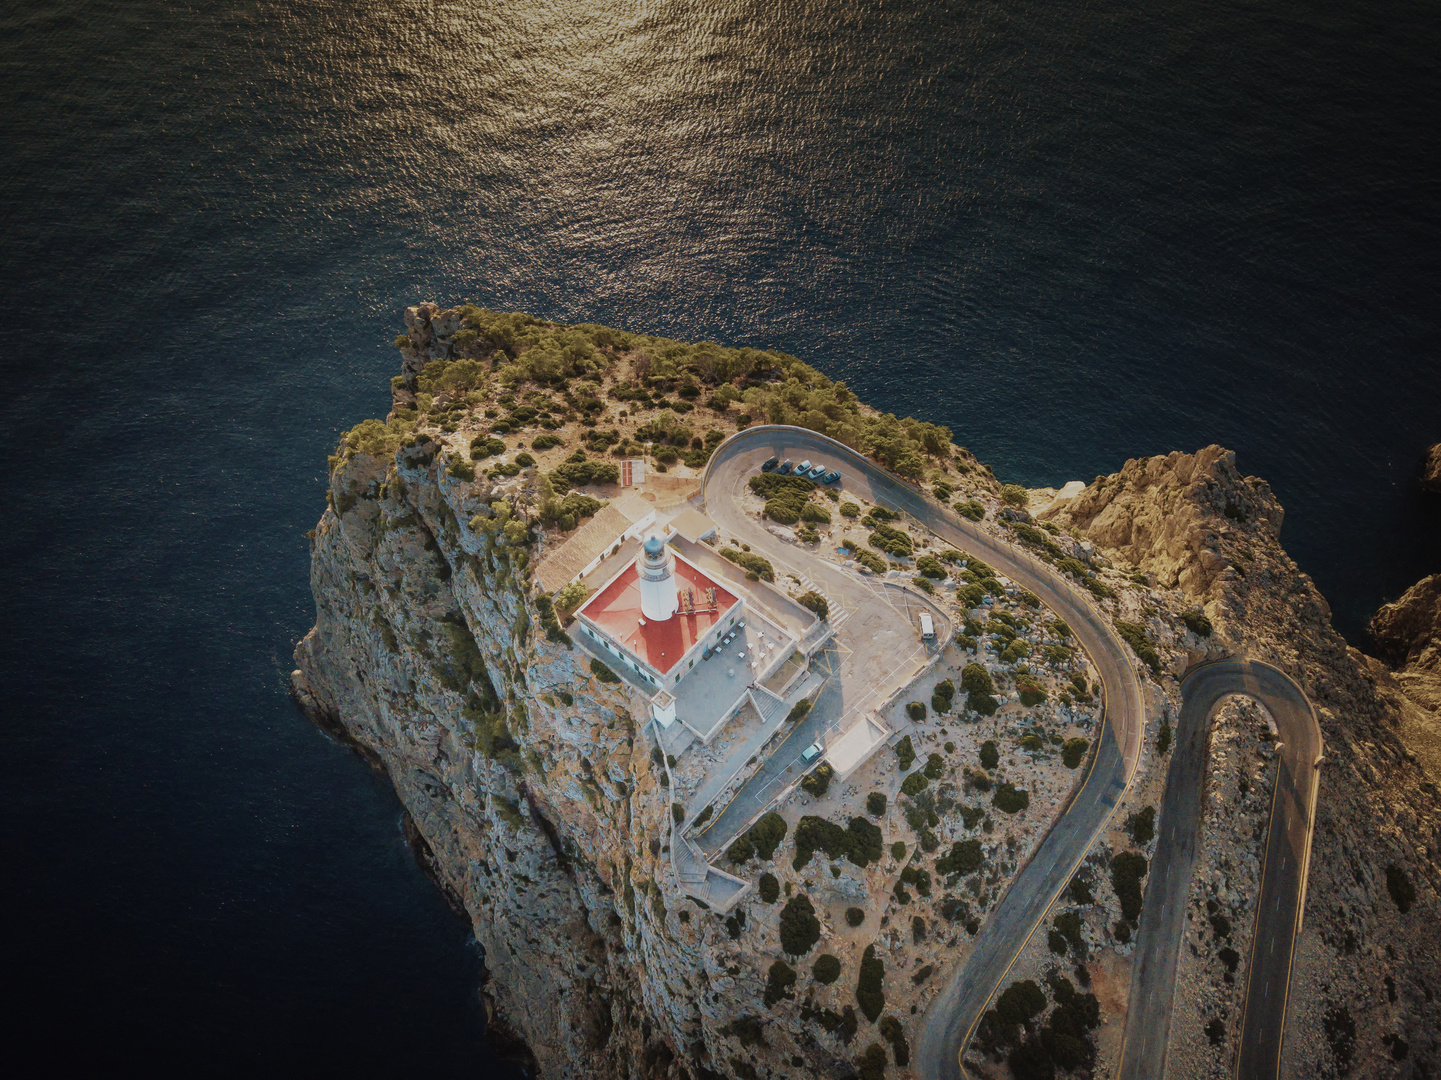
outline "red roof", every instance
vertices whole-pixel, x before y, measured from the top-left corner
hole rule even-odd
[[[643,619],[636,563],[632,562],[601,591],[582,607],[581,612],[610,636],[663,674],[668,674],[690,648],[712,628],[737,602],[737,597],[686,561],[674,558],[674,571],[680,596],[680,605],[673,617],[660,622]],[[688,615],[685,610],[687,589],[693,595],[696,612]],[[716,609],[706,611],[708,589],[715,589]]]

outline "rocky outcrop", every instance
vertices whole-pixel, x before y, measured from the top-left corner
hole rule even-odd
[[[1420,484],[1423,489],[1427,491],[1441,493],[1441,442],[1430,447],[1423,462]]]
[[[1370,629],[1385,658],[1400,667],[1441,675],[1441,574],[1434,574],[1413,585],[1401,598],[1380,608],[1370,621]]]
[[[1040,517],[1078,531],[1116,560],[1155,575],[1155,581],[1161,588],[1179,588],[1183,593],[1202,600],[1210,598],[1231,567],[1226,541],[1241,537],[1274,540],[1279,534],[1284,514],[1266,482],[1242,475],[1235,465],[1235,453],[1214,444],[1198,452],[1129,460],[1118,475],[1099,477],[1076,497],[1056,503]]]

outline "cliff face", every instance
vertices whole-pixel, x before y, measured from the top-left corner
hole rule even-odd
[[[1350,647],[1331,626],[1329,605],[1279,545],[1282,511],[1265,482],[1240,475],[1231,452],[1212,446],[1198,452],[1128,461],[1118,475],[1097,478],[1083,493],[1052,508],[1045,516],[1094,542],[1108,557],[1153,576],[1157,588],[1173,587],[1204,605],[1218,636],[1232,650],[1271,662],[1295,677],[1316,706],[1325,742],[1305,915],[1293,977],[1284,1063],[1291,1076],[1389,1075],[1400,1052],[1430,1064],[1441,1059],[1441,1021],[1433,995],[1441,980],[1441,949],[1434,933],[1441,879],[1441,818],[1437,788],[1420,765],[1421,748],[1402,739],[1421,730],[1405,710],[1413,707],[1383,664]],[[1378,616],[1379,634],[1426,686],[1436,659],[1436,579],[1428,579]]]
[[[711,984],[728,981],[708,964],[700,926],[679,924],[656,893],[668,807],[635,726],[627,694],[596,682],[577,654],[535,632],[522,592],[523,553],[505,547],[499,533],[460,525],[473,515],[489,515],[481,484],[452,482],[433,460],[433,444],[422,442],[392,464],[358,453],[333,473],[331,501],[314,537],[312,575],[318,622],[296,649],[295,693],[308,710],[338,723],[387,771],[432,856],[430,863],[441,886],[469,915],[485,952],[501,1014],[524,1035],[546,1076],[633,1076],[670,1053],[651,1031],[662,1024],[675,1043],[689,1044],[715,1007]]]

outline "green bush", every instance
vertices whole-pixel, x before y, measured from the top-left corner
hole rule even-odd
[[[1062,747],[1061,758],[1064,765],[1071,769],[1077,768],[1084,758],[1089,746],[1088,740],[1077,736],[1066,741]]]
[[[996,785],[996,789],[992,799],[992,804],[1005,813],[1014,814],[1025,810],[1029,804],[1029,796],[1027,791],[1015,788],[1010,782],[1001,782]]]
[[[913,701],[907,704],[906,709],[908,715],[912,722],[918,723],[924,721],[927,714],[925,704]]]
[[[892,1044],[895,1061],[898,1067],[905,1068],[909,1063],[909,1049],[901,1023],[894,1016],[886,1015],[880,1022],[879,1029],[882,1037]],[[914,943],[919,944],[924,934],[924,920],[916,915],[913,919],[913,934],[917,934]],[[916,926],[921,928],[918,932]]]
[[[771,966],[768,973],[768,978],[763,1000],[765,1005],[773,1008],[776,1003],[792,997],[791,989],[797,980],[796,972],[783,961],[777,960]]]
[[[830,524],[832,520],[828,510],[813,502],[807,502],[802,506],[800,516],[801,520],[820,524]]]
[[[792,897],[783,908],[780,917],[780,938],[782,950],[789,955],[802,955],[810,950],[820,938],[821,928],[810,900],[804,893]]]
[[[897,861],[904,859],[906,854],[906,846],[903,841],[897,840],[892,843],[890,850],[891,857]]]
[[[574,581],[561,588],[554,596],[554,603],[557,608],[566,611],[572,611],[582,603],[588,593],[588,589],[582,581]]]
[[[866,949],[861,962],[856,993],[856,998],[864,1015],[873,1023],[878,1019],[885,1007],[885,998],[883,990],[884,964],[876,955],[875,946],[870,944]]]
[[[820,594],[812,590],[804,593],[797,598],[797,602],[812,612],[823,622],[828,620],[828,601]]]
[[[1138,922],[1142,909],[1143,901],[1141,881],[1147,873],[1148,865],[1145,857],[1135,852],[1126,851],[1118,854],[1111,860],[1111,880],[1120,904],[1123,920],[1133,926]]]
[[[505,442],[498,438],[482,435],[473,439],[470,445],[470,455],[473,460],[482,460],[505,452],[507,448]]]
[[[1119,634],[1132,650],[1150,669],[1153,674],[1158,674],[1160,670],[1160,659],[1153,643],[1143,627],[1137,624],[1121,620],[1115,620],[1114,624]]]
[[[775,851],[786,835],[788,827],[784,819],[772,810],[760,818],[745,834],[753,847],[757,857],[764,861],[772,859]]]
[[[884,573],[888,568],[885,562],[871,552],[864,549],[857,549],[854,553],[855,559],[865,568],[876,574]]]
[[[969,693],[994,694],[995,688],[992,677],[985,667],[977,663],[968,663],[963,669],[961,679],[961,687]]]
[[[833,768],[827,763],[823,762],[802,780],[800,785],[805,792],[818,800],[826,794],[830,782],[834,774]]]
[[[857,1061],[857,1080],[884,1080],[885,1070],[887,1059],[884,1047],[878,1043],[871,1043]]]
[[[593,484],[614,484],[619,482],[619,466],[614,464],[584,459],[583,451],[577,450],[570,459],[558,466],[549,476],[552,486],[558,494],[573,488]]]
[[[537,451],[544,451],[555,447],[564,445],[564,439],[558,436],[547,433],[542,433],[533,440],[532,444],[532,448]]]
[[[1018,740],[1018,744],[1021,748],[1029,751],[1038,752],[1044,750],[1044,743],[1038,735],[1032,733],[1024,736]]]
[[[726,850],[726,855],[731,864],[742,865],[755,856],[755,847],[748,832],[736,838]]]
[[[929,786],[929,781],[923,771],[917,770],[906,777],[900,788],[900,793],[907,796],[913,797]]]
[[[946,568],[932,555],[922,555],[917,559],[916,568],[919,573],[925,577],[936,580],[943,580],[947,575]]]
[[[1047,699],[1047,693],[1033,678],[1026,676],[1019,676],[1016,682],[1019,698],[1022,704],[1029,707],[1044,703]]]
[[[883,857],[883,844],[880,828],[861,817],[853,817],[846,828],[812,815],[803,816],[797,827],[794,838],[796,851],[793,868],[799,870],[809,863],[814,851],[821,850],[830,860],[844,856],[855,865],[863,868],[872,862],[880,862]]]
[[[1058,636],[1064,639],[1071,637],[1071,631],[1067,623],[1059,617],[1051,621],[1050,628]]]
[[[1182,614],[1182,620],[1190,631],[1203,638],[1211,636],[1213,629],[1211,622],[1203,611],[1189,611]]]
[[[976,839],[953,842],[948,853],[936,860],[936,872],[944,877],[953,874],[970,874],[984,866],[984,857],[980,841]]]
[[[981,522],[985,516],[985,510],[982,504],[973,500],[958,501],[954,506],[955,511],[962,517],[975,522]]]
[[[857,504],[851,501],[845,501],[840,504],[838,511],[843,517],[850,518],[855,518],[859,516],[860,508]]]
[[[939,780],[943,777],[945,770],[945,763],[943,757],[938,753],[929,753],[923,772],[928,779],[934,781]]]
[[[774,569],[771,563],[762,557],[748,552],[742,552],[728,547],[720,548],[719,554],[730,561],[758,575],[759,578],[771,583],[775,581]]]
[[[876,817],[879,817],[885,814],[887,807],[887,796],[881,792],[872,792],[867,797],[866,804],[867,812]]]
[[[812,702],[810,698],[803,697],[795,702],[787,715],[787,721],[793,722],[801,719],[808,714],[812,706]]]
[[[931,580],[923,576],[916,576],[912,578],[912,584],[922,591],[930,595],[935,595],[935,586]]]
[[[1012,484],[1002,486],[1001,499],[1006,505],[1016,507],[1025,507],[1029,500],[1027,489],[1020,485]]]
[[[1172,729],[1169,721],[1163,718],[1159,729],[1157,743],[1157,754],[1163,754],[1167,753],[1170,747],[1172,739]]]
[[[986,591],[981,585],[973,583],[959,587],[956,592],[957,601],[963,607],[969,610],[978,607],[984,600],[986,596]]]
[[[842,967],[840,959],[832,954],[821,954],[815,961],[812,968],[813,977],[815,981],[824,985],[829,985],[837,981],[841,973]]]
[[[535,465],[536,459],[530,454],[525,452],[521,452],[514,458],[514,463],[522,467],[529,467]]]
[[[849,907],[846,912],[845,917],[848,925],[853,928],[858,927],[864,922],[865,914],[864,910],[858,907]]]
[[[1155,832],[1154,828],[1156,811],[1154,806],[1148,805],[1138,812],[1129,815],[1125,826],[1133,841],[1138,847],[1144,847],[1154,838]]]
[[[1069,894],[1075,903],[1087,905],[1094,903],[1094,897],[1088,885],[1079,872],[1072,879],[1069,885]]]
[[[1055,930],[1061,934],[1068,945],[1079,953],[1084,947],[1084,940],[1082,936],[1082,922],[1078,913],[1072,911],[1059,914],[1054,918],[1053,923]]]
[[[993,740],[985,740],[982,745],[979,752],[979,759],[983,767],[988,770],[994,770],[999,762],[998,744]]]
[[[1394,863],[1389,863],[1385,869],[1387,890],[1401,914],[1406,914],[1414,904],[1417,895],[1415,887],[1402,867]]]
[[[1056,644],[1050,644],[1045,647],[1045,654],[1048,661],[1055,664],[1067,664],[1072,658],[1075,652],[1067,646]]]
[[[915,759],[915,753],[909,734],[896,745],[899,769],[903,772],[909,771]]]
[[[898,558],[910,557],[914,549],[908,533],[882,523],[877,523],[868,540],[869,546]]]
[[[777,878],[769,872],[764,872],[760,877],[758,883],[758,893],[764,903],[772,904],[778,899],[780,892],[780,886]]]
[[[593,675],[603,683],[616,684],[621,682],[620,677],[609,667],[597,658],[592,658],[589,666]]]

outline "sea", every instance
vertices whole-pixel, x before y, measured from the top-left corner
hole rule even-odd
[[[1007,482],[1047,486],[1115,471],[1129,458],[1220,443],[1271,484],[1286,509],[1283,543],[1329,598],[1339,630],[1360,647],[1373,609],[1441,565],[1441,500],[1416,488],[1423,449],[1441,438],[1441,225],[1435,123],[1441,112],[1441,9],[1431,0],[936,0],[613,0],[11,0],[0,11],[0,451],[7,465],[0,545],[0,826],[7,1026],[46,1072],[141,1065],[160,1071],[516,1076],[484,1043],[481,950],[411,859],[387,781],[305,721],[286,694],[293,646],[313,622],[306,535],[324,509],[325,459],[343,429],[387,410],[403,308],[427,298],[795,353],[884,410],[945,424]]]

